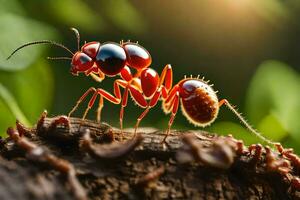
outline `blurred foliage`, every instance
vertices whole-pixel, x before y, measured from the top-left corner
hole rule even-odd
[[[2,27],[2,31],[0,33],[0,90],[0,109],[1,113],[0,118],[0,132],[2,136],[5,132],[8,126],[12,126],[17,118],[18,119],[28,125],[29,125],[35,122],[43,109],[50,107],[53,97],[53,80],[52,73],[48,64],[44,61],[37,60],[41,53],[41,48],[33,48],[28,51],[21,51],[13,59],[7,60],[6,59],[13,50],[21,44],[39,39],[40,39],[40,35],[44,35],[49,39],[53,39],[56,33],[51,26],[26,17],[24,11],[17,1],[11,0],[7,1],[1,0],[0,26]]]
[[[22,69],[28,66],[34,62],[37,58],[41,52],[40,48],[33,48],[29,51],[24,51],[20,53],[20,55],[8,61],[6,59],[11,52],[17,47],[21,44],[39,39],[41,35],[44,35],[46,38],[53,39],[55,34],[54,30],[50,26],[40,22],[31,19],[24,16],[18,15],[25,13],[15,0],[1,0],[2,2],[1,6],[0,19],[1,32],[0,33],[0,69],[2,70],[13,71]]]
[[[8,126],[12,126],[17,118],[22,122],[28,125],[35,123],[41,113],[45,108],[49,109],[52,103],[53,97],[53,85],[54,85],[52,73],[48,64],[44,61],[37,61],[36,63],[25,69],[20,71],[14,72],[0,72],[0,111],[1,109],[0,122],[1,120],[0,128],[1,134],[5,131]]]
[[[279,141],[288,137],[290,137],[299,142],[298,147],[300,151],[300,125],[299,121],[300,117],[300,77],[298,73],[287,65],[277,61],[268,61],[261,64],[258,69],[249,87],[249,88],[246,100],[246,110],[250,120],[257,125],[257,126],[267,137],[271,138],[275,141]]]
[[[266,61],[260,65],[251,81],[247,92],[246,101],[246,115],[249,120],[264,136],[273,140],[274,141],[280,141],[285,142],[294,139],[293,145],[296,150],[300,152],[300,125],[299,121],[300,117],[300,77],[298,73],[286,64],[276,61]],[[230,122],[219,122],[212,126],[209,130],[224,134],[232,134],[236,137],[242,139],[248,143],[261,142],[250,133],[238,124]]]
[[[117,42],[123,39],[130,39],[141,42],[150,51],[153,58],[153,66],[159,73],[166,63],[172,63],[174,71],[174,82],[178,81],[185,75],[201,73],[213,81],[219,91],[220,98],[226,97],[240,108],[245,107],[245,116],[265,136],[275,141],[280,141],[300,152],[300,120],[299,99],[300,95],[299,76],[297,71],[300,67],[299,53],[300,49],[299,26],[300,14],[300,1],[294,0],[281,1],[277,0],[217,0],[165,1],[155,0],[151,1],[123,0],[108,1],[102,0],[43,0],[0,0],[0,24],[1,28],[0,37],[0,132],[2,136],[8,126],[13,126],[16,118],[29,125],[33,124],[45,108],[53,115],[67,113],[82,93],[90,86],[101,87],[112,92],[112,78],[108,78],[99,85],[85,76],[73,77],[68,73],[69,62],[48,62],[42,59],[43,55],[52,56],[63,56],[67,53],[55,47],[46,49],[41,46],[29,47],[19,52],[7,62],[6,57],[20,45],[30,41],[46,39],[60,41],[73,50],[76,46],[75,39],[68,27],[76,27],[81,31],[83,40],[113,41]],[[242,139],[248,144],[260,141],[246,130],[229,111],[222,107],[219,118],[208,130],[222,134],[231,134]],[[140,126],[155,126],[159,128],[166,128],[169,118],[156,106]],[[112,124],[118,126],[119,107],[105,102],[102,118]],[[141,110],[130,101],[125,113],[125,127],[133,126]],[[192,128],[179,112],[174,123],[174,128],[185,129]],[[84,101],[75,116],[80,116],[86,105]],[[276,61],[265,61],[271,58],[283,61],[287,64]],[[96,113],[90,112],[89,117],[94,119]]]
[[[105,27],[105,23],[101,16],[88,6],[85,2],[78,0],[63,0],[65,1],[57,0],[51,0],[47,5],[47,10],[56,10],[50,14],[61,23],[70,26],[75,26],[80,29],[84,28],[87,31],[92,32],[98,30],[104,29]]]

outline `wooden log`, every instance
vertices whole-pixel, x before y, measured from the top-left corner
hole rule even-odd
[[[27,128],[18,123],[17,126],[20,137],[16,140],[12,136],[4,140],[1,144],[0,152],[2,157],[0,164],[1,184],[0,195],[1,199],[81,199],[73,193],[71,182],[62,171],[55,165],[55,161],[43,160],[46,156],[54,156],[69,163],[74,169],[80,185],[85,191],[87,199],[279,199],[300,199],[300,194],[297,180],[300,171],[295,160],[289,159],[280,153],[272,150],[268,154],[268,148],[253,146],[249,149],[243,146],[241,142],[230,137],[225,137],[202,131],[172,131],[167,140],[167,144],[161,144],[165,132],[152,128],[143,128],[139,129],[141,139],[134,142],[132,130],[125,130],[123,139],[119,130],[112,127],[107,124],[102,124],[92,121],[73,118],[69,121],[60,117],[50,118],[43,116],[35,128]],[[22,146],[20,142],[29,142],[43,149],[43,153],[33,153]],[[124,151],[130,142],[137,143],[134,148]],[[93,148],[100,150],[100,156],[93,155]],[[92,145],[92,149],[87,150],[87,145]],[[116,156],[110,159],[106,158],[112,155]],[[112,151],[119,151],[117,155]],[[104,157],[105,151],[109,152]]]

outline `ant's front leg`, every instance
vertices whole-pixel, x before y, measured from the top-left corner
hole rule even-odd
[[[93,92],[93,95],[90,100],[82,118],[84,120],[88,112],[92,107],[93,106],[98,95],[99,93],[100,97],[99,106],[97,112],[97,118],[100,119],[100,116],[103,105],[103,97],[111,102],[115,104],[119,104],[120,102],[121,97],[120,86],[123,87],[126,85],[126,81],[119,79],[114,82],[114,96],[108,92],[102,89],[96,89],[93,87],[89,88],[80,98],[77,102],[76,104],[68,115],[68,117],[70,117],[72,113],[76,110],[81,102],[92,92]]]
[[[85,118],[88,112],[92,107],[93,106],[98,95],[100,95],[100,101],[98,111],[99,109],[101,113],[101,111],[103,106],[103,100],[101,105],[101,97],[102,97],[115,104],[119,104],[121,101],[120,84],[121,86],[123,85],[124,87],[125,81],[121,80],[116,80],[114,83],[114,92],[115,96],[112,95],[108,92],[100,88],[95,91],[94,94],[90,100],[82,118],[82,119],[86,119]],[[99,115],[100,113],[96,114]],[[99,117],[100,119],[100,116]]]
[[[72,117],[71,116],[76,110],[80,104],[87,96],[89,94],[92,92],[96,93],[94,92],[97,90],[93,87],[92,87],[88,89],[79,99],[76,104],[69,113],[68,116],[68,117]]]

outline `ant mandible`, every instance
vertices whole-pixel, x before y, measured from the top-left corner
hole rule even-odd
[[[114,96],[101,88],[97,89],[93,87],[89,88],[79,99],[68,115],[70,117],[84,99],[93,91],[93,94],[84,113],[82,119],[85,119],[88,112],[94,104],[99,94],[100,97],[97,112],[97,121],[100,121],[103,104],[103,98],[115,104],[121,104],[120,115],[120,127],[122,132],[123,126],[124,107],[125,109],[128,99],[129,93],[137,105],[145,109],[137,119],[134,134],[136,134],[139,125],[142,119],[146,116],[150,109],[154,107],[160,99],[162,102],[162,108],[166,114],[171,113],[170,118],[165,136],[162,142],[165,142],[169,134],[180,103],[183,114],[189,121],[196,126],[203,127],[207,126],[214,122],[218,115],[219,109],[222,105],[226,105],[252,133],[264,141],[272,145],[276,144],[263,136],[249,125],[237,110],[225,99],[219,101],[217,96],[211,85],[202,78],[185,77],[172,87],[173,80],[172,69],[171,65],[166,65],[160,76],[155,70],[149,67],[152,61],[151,57],[148,51],[137,43],[125,42],[121,41],[120,44],[111,42],[100,44],[100,42],[91,42],[85,43],[80,49],[80,35],[77,29],[70,28],[76,34],[78,50],[74,53],[64,45],[53,41],[45,40],[31,42],[23,45],[14,50],[7,59],[9,59],[18,51],[23,48],[31,45],[44,44],[49,44],[60,47],[71,53],[72,57],[47,57],[54,60],[65,59],[71,60],[71,68],[70,72],[74,75],[81,73],[91,77],[99,83],[107,76],[112,77],[120,74],[121,79],[114,80]],[[125,88],[122,97],[120,87]],[[135,69],[136,73],[132,74],[130,68]]]

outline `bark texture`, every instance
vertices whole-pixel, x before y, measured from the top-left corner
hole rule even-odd
[[[294,177],[287,179],[281,169],[275,166],[276,170],[271,170],[265,151],[260,153],[242,152],[242,148],[237,148],[226,142],[228,138],[224,137],[219,140],[219,136],[207,132],[195,131],[184,132],[180,131],[173,131],[167,140],[167,144],[161,144],[164,133],[159,130],[148,128],[139,129],[140,134],[132,141],[133,134],[131,130],[126,130],[122,142],[120,131],[111,127],[107,124],[101,124],[87,120],[83,121],[72,117],[69,121],[64,118],[47,118],[44,115],[35,128],[26,128],[17,122],[17,127],[20,137],[16,138],[10,137],[1,142],[0,177],[0,199],[32,199],[154,199],[272,199],[276,200],[291,199],[300,199],[300,193],[297,187],[297,182],[290,180],[297,180],[300,171],[295,164],[278,153],[272,151],[277,158],[291,163],[289,174]],[[76,177],[80,185],[74,186],[73,179],[68,178],[65,172],[70,169],[69,165],[74,167]],[[79,187],[83,187],[86,197],[82,197],[74,192]],[[56,158],[66,160],[69,164],[65,165],[59,164],[55,166]],[[191,139],[187,137],[182,141],[182,136],[188,134],[196,135]],[[26,148],[26,142],[37,145],[30,149]],[[37,153],[37,146],[43,148],[46,153]]]

